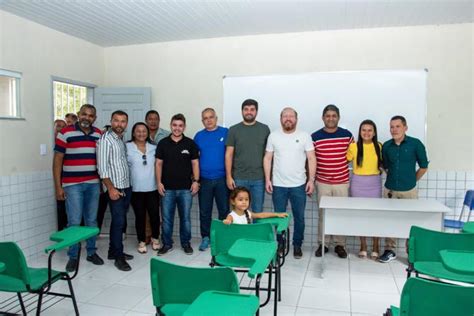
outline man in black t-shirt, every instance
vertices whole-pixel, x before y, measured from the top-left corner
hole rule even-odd
[[[192,197],[199,191],[199,159],[198,148],[194,141],[183,134],[186,124],[185,117],[181,114],[177,114],[172,117],[170,126],[171,130],[171,134],[160,141],[156,150],[156,168],[155,168],[158,191],[162,197],[162,212],[163,226],[162,237],[163,247],[157,252],[158,256],[163,255],[172,250],[173,246],[172,236],[176,205],[178,208],[178,212],[180,220],[180,239],[182,248],[186,254],[191,255],[193,250],[190,244],[191,234],[191,225],[190,212],[192,204]]]

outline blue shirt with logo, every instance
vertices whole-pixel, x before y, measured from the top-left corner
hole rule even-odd
[[[204,179],[213,180],[225,177],[225,145],[228,132],[228,129],[224,127],[218,126],[216,130],[210,131],[204,129],[195,134],[194,140],[199,149],[200,155],[200,177]]]

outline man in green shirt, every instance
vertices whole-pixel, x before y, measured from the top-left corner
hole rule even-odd
[[[238,186],[243,186],[250,190],[251,194],[251,207],[253,212],[262,212],[265,192],[263,163],[263,159],[265,152],[266,143],[270,130],[268,126],[256,121],[258,109],[258,102],[252,99],[246,99],[242,105],[242,113],[243,121],[235,125],[231,126],[228,132],[226,143],[225,163],[226,175],[226,182],[229,190],[233,190]]]
[[[393,138],[387,141],[383,144],[382,151],[383,166],[387,173],[387,178],[385,183],[384,194],[384,198],[405,199],[417,199],[418,197],[416,186],[417,181],[423,177],[427,170],[428,166],[428,161],[425,147],[420,140],[406,135],[406,132],[408,128],[406,120],[403,116],[393,116],[390,122],[390,132]],[[395,259],[396,255],[393,249],[396,247],[396,240],[392,238],[385,238],[385,252],[379,259],[380,262],[389,262]],[[417,164],[419,168],[416,170]]]

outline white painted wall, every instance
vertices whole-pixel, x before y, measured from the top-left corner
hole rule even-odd
[[[82,40],[64,34],[0,10],[0,68],[23,72],[21,103],[21,112],[25,120],[0,120],[0,175],[7,175],[16,173],[51,169],[52,153],[52,130],[53,114],[51,96],[51,75],[101,85],[103,80],[104,72],[104,52],[103,48]],[[48,154],[44,156],[39,156],[39,147],[41,143],[48,144]]]
[[[473,82],[472,58],[473,24],[452,25],[407,27],[313,32],[222,38],[105,48],[105,85],[110,86],[152,86],[152,105],[161,113],[163,122],[166,126],[171,116],[177,112],[183,112],[188,119],[188,134],[193,135],[195,131],[201,128],[200,111],[206,106],[214,106],[222,115],[222,75],[254,75],[299,73],[303,72],[382,69],[429,69],[428,84],[427,144],[432,170],[473,170],[473,102],[472,98]],[[313,118],[303,118],[314,120],[314,130],[321,127],[320,113],[315,113]]]

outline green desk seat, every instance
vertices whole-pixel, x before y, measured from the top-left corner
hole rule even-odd
[[[468,222],[464,224],[462,231],[464,233],[474,233],[474,222]]]
[[[474,315],[474,287],[466,287],[438,282],[417,278],[409,278],[406,282],[403,288],[400,300],[400,308],[391,306],[384,315],[389,316],[445,316],[449,315],[464,316],[470,316]]]
[[[474,283],[474,274],[460,273],[446,268],[441,259],[440,251],[447,249],[455,251],[474,251],[474,234],[465,233],[463,234],[434,231],[415,226],[411,227],[409,241],[409,253],[408,258],[409,264],[408,273],[408,277],[410,277],[411,272],[415,272],[418,277],[421,274],[436,278],[469,283]]]
[[[48,268],[32,268],[28,267],[23,253],[16,243],[12,242],[0,242],[0,260],[4,265],[4,269],[0,273],[0,291],[9,292],[16,292],[18,297],[23,314],[26,315],[26,311],[21,294],[26,292],[35,293],[39,295],[36,313],[38,316],[41,311],[42,298],[44,294],[68,297],[72,299],[76,315],[79,315],[71,281],[77,274],[78,268],[72,278],[68,273],[60,271],[53,270],[51,266],[54,253],[67,247],[98,234],[100,229],[92,227],[70,227],[60,232],[52,234],[50,238],[58,243],[46,248],[44,252],[49,253],[48,264]],[[50,291],[52,283],[62,279],[68,282],[70,290],[70,294],[56,293]]]
[[[276,255],[277,245],[275,241],[258,240],[246,239],[238,239],[231,247],[228,252],[229,255],[235,258],[249,259],[253,262],[249,268],[248,275],[251,278],[255,278],[257,275],[265,273],[265,271]]]
[[[225,314],[227,316],[253,316],[257,312],[259,305],[259,301],[257,297],[253,295],[248,295],[228,292],[212,291],[206,291],[198,296],[184,313],[183,316],[220,316]]]
[[[446,269],[456,273],[465,274],[474,274],[474,251],[465,251],[445,250],[441,250],[440,254],[442,262]]]
[[[212,257],[211,266],[217,265],[231,267],[237,272],[248,272],[249,276],[255,278],[255,287],[241,287],[241,289],[250,290],[254,290],[258,297],[260,291],[267,291],[267,297],[261,307],[265,306],[270,300],[271,292],[278,294],[280,274],[279,261],[276,255],[276,245],[273,227],[270,223],[257,223],[246,225],[233,224],[227,225],[221,221],[216,219],[211,222],[211,253]],[[239,242],[237,243],[235,248],[231,251],[232,247],[240,239],[266,242],[264,247],[257,248],[252,246],[252,249],[240,249]],[[263,270],[260,264],[264,260],[258,260],[259,264],[255,265],[256,261],[262,251],[266,253],[268,251],[273,253],[273,258],[267,261],[267,266]],[[261,289],[259,284],[264,273],[268,273],[268,284],[266,288]],[[277,303],[278,299],[274,299],[274,313],[276,316],[277,310]],[[272,289],[272,280],[273,274],[275,277],[274,287]]]
[[[202,293],[206,291],[220,291],[234,293],[239,293],[239,284],[235,273],[231,268],[221,267],[212,268],[204,267],[190,267],[182,266],[167,262],[161,259],[155,257],[151,259],[150,270],[153,303],[156,308],[158,315],[175,316],[181,316],[198,297]]]
[[[257,218],[256,223],[269,223],[276,227],[277,232],[280,233],[285,233],[289,228],[289,224],[291,220],[292,216],[289,212],[288,217],[274,217],[270,218],[258,219]]]

